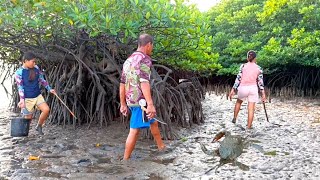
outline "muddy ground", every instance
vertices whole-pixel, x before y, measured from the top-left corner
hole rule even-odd
[[[19,115],[11,113],[3,106],[0,110],[0,179],[116,179],[260,179],[320,179],[320,121],[320,100],[303,99],[282,101],[275,99],[266,105],[270,122],[280,124],[280,127],[267,122],[261,103],[257,105],[252,131],[242,130],[246,125],[247,109],[244,103],[236,125],[231,123],[235,99],[231,102],[220,96],[207,94],[203,104],[205,123],[200,125],[196,125],[189,129],[181,129],[177,130],[181,138],[174,141],[165,141],[174,151],[164,153],[160,153],[154,148],[154,141],[140,138],[135,149],[131,161],[121,161],[124,149],[124,145],[128,131],[126,125],[116,122],[105,128],[93,127],[89,129],[82,127],[75,130],[71,127],[66,127],[51,125],[46,125],[43,136],[38,136],[34,129],[36,121],[32,121],[29,136],[20,138],[10,136],[10,119]],[[206,155],[201,151],[199,143],[206,144],[209,150],[217,149],[220,143],[211,143],[212,137],[222,129],[230,130],[233,135],[249,136],[250,141],[253,142],[237,160],[250,168],[242,169],[231,162],[206,173],[210,169],[216,167],[219,163],[220,157]],[[30,155],[39,156],[40,160],[29,160]]]

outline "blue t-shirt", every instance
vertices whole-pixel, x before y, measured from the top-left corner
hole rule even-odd
[[[30,80],[29,79],[30,69],[26,68],[22,66],[15,72],[15,78],[19,93],[20,99],[30,98],[34,98],[41,94],[40,87],[39,88],[40,83],[42,85],[49,91],[51,90],[51,88],[48,83],[44,78],[43,74],[40,70],[38,66],[35,66],[34,69],[35,73],[35,77],[32,81]]]

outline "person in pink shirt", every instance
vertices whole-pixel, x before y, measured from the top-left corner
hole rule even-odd
[[[232,89],[229,94],[229,99],[232,100],[232,96],[235,94],[236,90],[238,95],[237,101],[235,105],[234,112],[234,116],[232,122],[235,123],[242,103],[246,98],[248,101],[248,118],[247,127],[249,130],[252,126],[253,118],[254,117],[255,103],[259,102],[259,90],[261,91],[262,101],[265,102],[266,100],[264,88],[263,77],[263,72],[260,66],[256,65],[256,51],[250,50],[247,54],[247,63],[241,65],[240,70],[237,76],[234,84]]]

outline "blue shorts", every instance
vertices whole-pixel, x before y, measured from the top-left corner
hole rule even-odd
[[[135,129],[148,128],[151,126],[149,125],[155,122],[155,120],[153,119],[148,119],[148,121],[146,122],[144,122],[144,111],[140,108],[142,107],[129,107],[130,111],[131,109],[130,127],[131,128]]]

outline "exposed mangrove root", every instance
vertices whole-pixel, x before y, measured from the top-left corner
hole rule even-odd
[[[22,53],[31,50],[36,54],[39,60],[38,64],[44,72],[46,78],[52,87],[56,90],[58,95],[75,114],[77,119],[70,115],[69,111],[54,96],[44,92],[46,100],[51,108],[50,116],[47,123],[78,127],[80,125],[105,127],[113,121],[120,118],[119,107],[119,84],[122,65],[126,59],[133,51],[136,47],[136,43],[124,44],[115,37],[103,36],[96,38],[90,38],[83,30],[74,40],[68,41],[56,39],[55,43],[42,44],[38,46],[31,46],[23,42],[15,44],[11,44],[15,49],[19,49]],[[204,97],[204,91],[198,79],[192,78],[185,82],[179,83],[170,77],[172,70],[162,65],[155,65],[152,69],[152,79],[151,83],[153,94],[153,98],[157,111],[157,115],[169,125],[161,125],[161,129],[164,139],[174,139],[178,136],[174,131],[174,127],[180,126],[185,127],[190,127],[194,124],[199,124],[204,122],[202,110],[201,101]],[[13,99],[12,104],[15,110],[18,111],[17,104],[19,99],[15,85],[13,87]],[[121,118],[123,123],[128,124],[128,118]],[[18,68],[18,58],[12,70]],[[12,77],[12,72],[7,74],[6,78]],[[147,133],[146,136],[151,137]]]
[[[303,97],[320,98],[320,69],[315,67],[288,67],[280,72],[275,72],[272,74],[268,74],[264,75],[264,79],[266,94],[270,102],[273,97],[277,97],[283,100],[298,97]],[[231,77],[221,76],[222,77],[216,76],[212,77],[199,79],[205,88],[207,93],[214,93],[223,97],[227,97],[231,89],[234,82],[235,76]]]

